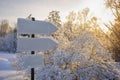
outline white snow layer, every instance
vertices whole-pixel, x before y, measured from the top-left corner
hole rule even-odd
[[[0,80],[24,80],[23,77],[21,73],[21,71],[17,71],[13,68],[12,63],[14,59],[15,55],[16,54],[12,54],[4,52],[0,52]]]

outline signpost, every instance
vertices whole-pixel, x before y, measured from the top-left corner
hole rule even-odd
[[[23,63],[25,66],[26,69],[29,66],[33,67],[31,69],[31,80],[34,80],[34,68],[38,66],[39,66],[43,67],[44,63],[43,65],[44,62],[43,55],[35,55],[35,51],[45,51],[50,50],[56,47],[58,43],[53,39],[49,37],[37,38],[35,38],[35,34],[44,34],[48,35],[56,31],[57,29],[57,27],[51,23],[50,22],[40,21],[36,20],[36,22],[34,18],[31,19],[33,20],[22,19],[24,18],[18,18],[17,28],[18,34],[30,34],[31,36],[31,38],[26,38],[22,37],[22,38],[18,36],[17,41],[17,51],[31,51],[31,55],[27,56],[26,55]]]

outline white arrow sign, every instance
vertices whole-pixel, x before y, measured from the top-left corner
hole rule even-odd
[[[36,55],[29,55],[25,56],[22,58],[24,62],[23,61],[22,67],[24,68],[33,67],[31,68],[35,67],[39,67],[38,66],[42,68],[43,68],[44,64],[44,55],[43,54],[40,54]]]
[[[18,39],[17,43],[18,41],[17,47],[17,51],[45,51],[50,50],[56,47],[57,46],[57,42],[53,39],[48,37],[46,38],[18,38]]]
[[[49,22],[41,21],[37,21],[39,20],[34,21],[26,19],[18,18],[18,25],[17,23],[18,28],[17,31],[18,29],[18,34],[50,34],[56,31],[57,29],[57,27],[51,23]]]

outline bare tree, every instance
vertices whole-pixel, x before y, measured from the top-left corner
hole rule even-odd
[[[48,21],[52,22],[54,24],[59,27],[61,27],[61,21],[59,13],[61,12],[58,11],[51,11],[48,16]]]
[[[0,35],[1,37],[5,37],[11,30],[11,26],[10,28],[9,23],[7,20],[2,20],[0,27]]]

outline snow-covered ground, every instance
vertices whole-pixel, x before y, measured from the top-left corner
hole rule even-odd
[[[12,54],[4,52],[0,52],[0,80],[23,80],[23,78],[21,74],[20,75],[20,71],[16,71],[12,66],[12,63],[14,59],[15,55],[16,54]]]

